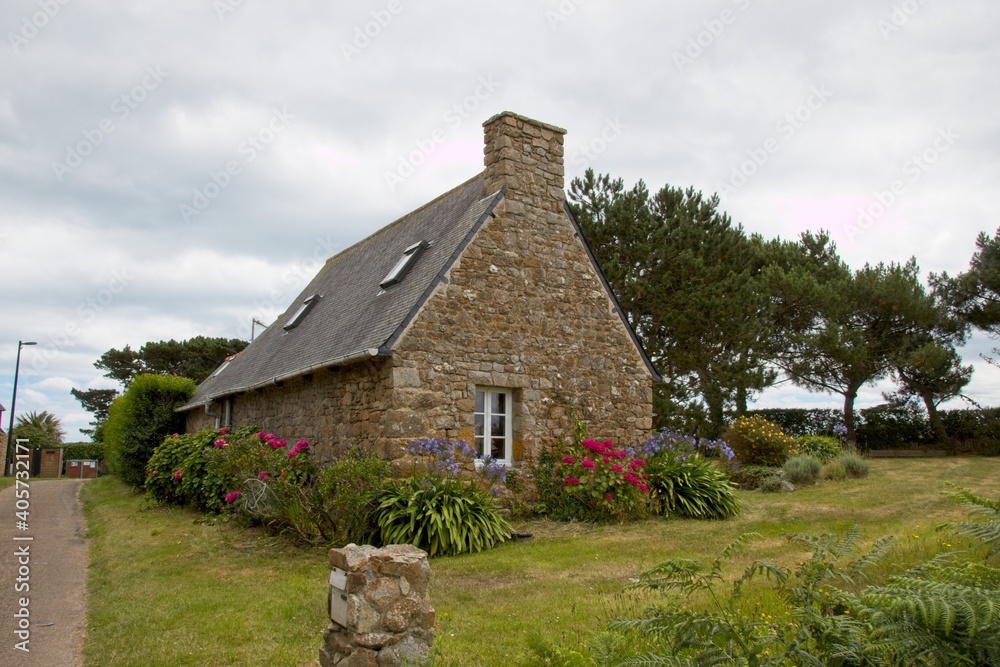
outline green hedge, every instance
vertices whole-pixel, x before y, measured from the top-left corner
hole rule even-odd
[[[100,462],[105,460],[105,451],[103,443],[87,442],[81,442],[79,443],[67,443],[62,446],[63,452],[63,460],[96,460]]]
[[[924,410],[918,405],[897,406],[886,404],[857,410],[857,445],[863,450],[873,450],[915,448],[940,448]],[[940,414],[946,430],[953,440],[952,444],[956,453],[1000,456],[1000,408],[944,410]],[[835,409],[764,409],[749,411],[747,415],[760,415],[782,427],[784,431],[794,436],[813,435],[831,436],[835,425],[843,422],[842,411]]]
[[[111,404],[104,431],[106,456],[111,472],[127,483],[137,487],[143,486],[146,478],[146,466],[151,456],[167,435],[184,430],[185,416],[174,411],[194,394],[197,385],[191,380],[184,377],[141,374],[135,377],[124,394],[115,399]]]
[[[836,425],[843,422],[843,412],[838,409],[782,409],[764,409],[747,411],[747,416],[759,415],[781,427],[783,431],[794,437],[806,435],[816,435],[833,436],[833,430]]]

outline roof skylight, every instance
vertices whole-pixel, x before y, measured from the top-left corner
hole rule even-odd
[[[293,329],[303,320],[306,315],[320,298],[319,294],[314,294],[304,300],[304,301],[300,307],[282,327],[287,331]]]
[[[425,241],[421,241],[406,248],[402,256],[396,264],[381,282],[379,286],[383,289],[401,282],[423,249],[430,245]]]

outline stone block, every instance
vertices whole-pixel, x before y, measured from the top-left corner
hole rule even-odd
[[[372,555],[378,550],[370,545],[360,545],[350,544],[343,548],[331,549],[329,552],[329,563],[331,567],[336,567],[344,570],[348,572],[363,572],[367,567]]]

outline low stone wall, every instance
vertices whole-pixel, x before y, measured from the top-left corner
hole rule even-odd
[[[349,545],[329,552],[330,566],[334,574],[331,578],[331,620],[339,618],[339,622],[331,622],[324,636],[324,645],[320,650],[321,667],[392,667],[421,664],[428,659],[434,636],[434,612],[429,599],[430,570],[425,552],[410,545],[392,545],[380,549],[370,546]]]

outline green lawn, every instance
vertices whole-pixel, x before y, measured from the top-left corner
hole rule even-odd
[[[745,509],[738,518],[722,522],[650,521],[624,526],[595,526],[534,521],[515,526],[536,536],[477,555],[433,559],[432,595],[438,618],[436,652],[442,665],[507,665],[524,652],[524,638],[531,632],[570,643],[599,627],[617,611],[641,605],[642,601],[621,591],[644,569],[673,555],[710,559],[741,533],[757,531],[766,537],[733,566],[740,568],[753,558],[772,559],[789,566],[806,554],[786,542],[785,533],[822,534],[862,523],[868,543],[889,533],[900,539],[894,562],[918,562],[934,552],[947,537],[932,530],[940,522],[963,516],[963,509],[940,494],[949,480],[989,497],[1000,497],[1000,459],[991,458],[873,460],[871,478],[824,483],[783,495],[740,492]],[[255,531],[196,523],[197,515],[176,509],[136,510],[142,501],[110,477],[85,484],[84,500],[90,531],[89,613],[85,657],[88,667],[123,665],[314,665],[325,622],[326,559],[324,550],[294,550]],[[750,593],[748,604],[773,605],[766,592]]]

